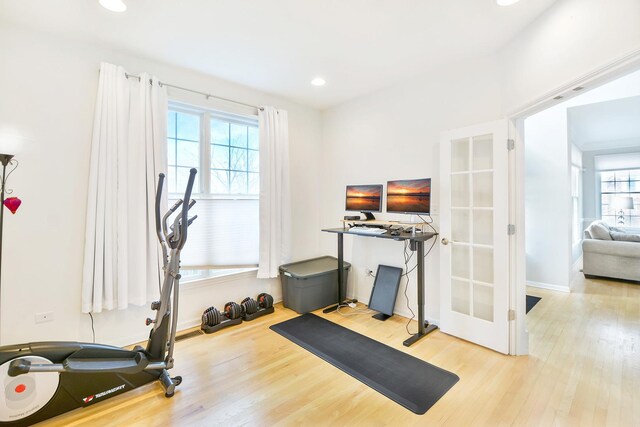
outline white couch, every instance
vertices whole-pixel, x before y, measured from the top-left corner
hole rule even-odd
[[[583,254],[583,272],[585,277],[594,276],[640,281],[640,229],[612,227],[601,221],[594,221],[585,231],[582,244]]]

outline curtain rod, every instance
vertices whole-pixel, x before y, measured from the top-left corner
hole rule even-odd
[[[195,90],[173,85],[159,81],[159,86],[165,86],[205,96],[206,99],[213,98],[219,99],[225,101],[257,109],[263,112],[264,108],[250,104],[245,103],[222,97],[210,94]],[[136,78],[139,82],[141,79],[141,77],[136,75],[125,73],[126,78]]]

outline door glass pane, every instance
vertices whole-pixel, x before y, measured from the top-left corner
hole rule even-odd
[[[451,175],[451,207],[470,207],[470,201],[469,175],[467,174],[460,175]]]
[[[492,161],[493,153],[493,138],[491,134],[480,136],[473,138],[473,170],[481,170],[492,169],[493,165]]]
[[[452,280],[451,297],[451,308],[452,310],[463,314],[470,315],[470,285],[468,281],[454,279]]]
[[[473,173],[473,203],[474,207],[493,207],[493,181],[492,172]]]
[[[459,242],[463,242],[470,243],[470,225],[469,221],[470,219],[470,215],[469,210],[451,210],[451,223],[452,237],[454,241]]]
[[[493,211],[489,210],[473,210],[473,240],[474,244],[493,245]]]
[[[469,140],[465,138],[466,139],[454,140],[451,143],[451,172],[468,171],[469,169]]]
[[[493,288],[489,286],[485,286],[480,284],[474,283],[473,286],[473,316],[488,321],[493,321]]]
[[[452,276],[460,278],[470,278],[470,260],[469,247],[467,246],[456,244],[452,244]]]
[[[493,249],[478,247],[473,247],[473,279],[487,283],[493,283]]]

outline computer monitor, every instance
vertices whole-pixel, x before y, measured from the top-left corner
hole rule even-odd
[[[370,213],[375,212],[381,212],[382,202],[382,185],[348,185],[346,188],[346,201],[345,210],[350,211],[359,211],[366,215],[367,220],[372,220],[376,218]]]
[[[419,214],[430,214],[430,204],[431,182],[430,178],[422,179],[387,181],[387,212],[394,213]]]

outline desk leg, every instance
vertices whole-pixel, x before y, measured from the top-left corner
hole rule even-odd
[[[410,346],[428,334],[437,329],[437,326],[429,324],[424,319],[424,297],[425,287],[424,280],[425,270],[424,266],[425,262],[424,257],[424,241],[414,241],[415,247],[411,248],[417,250],[417,290],[418,294],[417,298],[418,306],[418,333],[413,335],[402,343],[405,346]]]
[[[342,232],[337,234],[338,242],[338,287],[337,304],[329,307],[323,310],[323,313],[328,313],[337,310],[339,304],[343,302],[357,302],[357,300],[352,300],[346,301],[346,284],[344,278],[344,269],[343,236]]]

